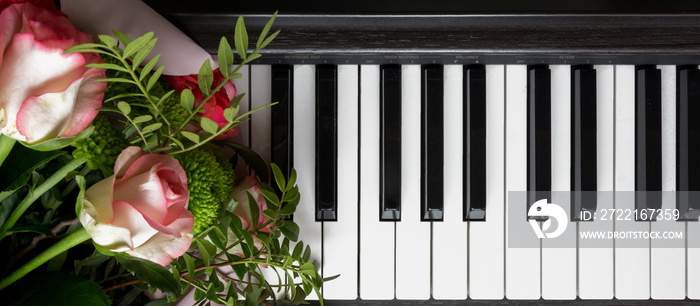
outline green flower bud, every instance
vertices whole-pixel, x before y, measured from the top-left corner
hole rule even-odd
[[[194,216],[195,221],[193,232],[198,233],[212,225],[214,222],[223,212],[228,202],[229,195],[233,189],[235,176],[231,165],[226,159],[218,150],[216,146],[210,144],[206,144],[196,149],[183,153],[174,156],[180,163],[187,175],[188,185],[188,189],[190,197],[188,207]]]

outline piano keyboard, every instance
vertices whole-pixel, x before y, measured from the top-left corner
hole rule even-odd
[[[346,4],[314,2],[308,14],[301,3],[282,3],[274,25],[283,31],[263,52],[263,57],[244,67],[241,79],[234,80],[239,92],[245,92],[241,109],[281,101],[276,107],[258,112],[241,129],[241,140],[269,162],[296,169],[302,200],[293,218],[301,229],[300,239],[312,249],[323,276],[342,275],[323,286],[323,298],[352,305],[361,301],[416,301],[509,300],[669,300],[700,299],[700,229],[698,201],[681,197],[674,201],[627,201],[623,193],[591,202],[585,192],[651,191],[700,191],[700,119],[700,51],[700,9],[697,3],[671,5],[642,1],[639,5],[613,9],[612,13],[571,1],[555,3],[522,2],[515,14],[490,14],[501,10],[490,1],[462,5],[436,1],[393,8],[379,1]],[[638,221],[574,221],[560,238],[580,247],[557,248],[545,239],[522,239],[527,248],[508,247],[509,233],[530,229],[526,205],[508,205],[512,191],[529,191],[532,199],[553,196],[552,202],[563,203],[568,216],[609,209],[678,208],[684,220],[670,224]],[[147,1],[207,50],[215,54],[222,34],[231,40],[236,17],[243,12],[252,42],[269,17],[255,8],[204,0],[194,4],[174,5],[169,1]],[[577,234],[589,230],[663,230],[684,230],[683,247],[665,248],[659,240],[645,239],[641,247],[628,248],[618,239],[591,248]],[[558,197],[561,191],[583,191],[581,197]]]
[[[289,123],[272,119],[271,109],[254,114],[249,124],[240,127],[246,143],[259,152],[267,162],[284,160],[274,152],[292,152],[290,162],[297,172],[302,201],[293,217],[302,229],[300,239],[310,246],[324,276],[342,275],[323,286],[324,299],[400,300],[525,299],[700,299],[700,248],[654,248],[656,241],[648,240],[645,248],[616,248],[613,240],[607,248],[551,248],[547,240],[535,241],[535,248],[507,248],[506,233],[514,220],[508,220],[508,209],[519,209],[526,220],[526,207],[507,206],[508,191],[640,191],[641,186],[656,186],[654,190],[690,190],[699,172],[692,158],[698,150],[686,142],[700,136],[693,120],[700,112],[694,104],[700,103],[698,66],[568,65],[248,65],[243,70],[243,78],[235,80],[238,90],[246,93],[242,107],[258,107],[278,95],[278,112],[293,114],[292,141],[274,141],[276,131],[284,130]],[[678,221],[674,228],[686,231],[688,246],[700,243],[700,223],[696,221]],[[660,225],[649,222],[620,222],[608,224],[610,229],[651,230]],[[578,232],[593,226],[589,221],[569,224],[577,229],[564,239],[578,240]],[[602,203],[597,207],[581,207],[574,210],[622,208],[618,202]],[[681,169],[688,169],[689,176],[676,178]],[[693,202],[682,213],[700,208]],[[641,155],[647,156],[648,163],[639,163]],[[277,92],[292,93],[283,98]]]

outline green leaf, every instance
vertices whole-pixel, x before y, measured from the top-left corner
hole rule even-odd
[[[300,267],[300,271],[304,274],[314,277],[316,274],[316,270],[313,264],[308,262],[306,262]]]
[[[129,79],[117,78],[105,78],[103,79],[98,79],[94,81],[98,82],[115,83],[126,83],[130,84],[137,85],[135,81]]]
[[[148,44],[148,43],[153,37],[154,33],[153,32],[149,32],[127,44],[125,48],[124,49],[123,56],[124,58],[128,58],[135,54],[138,51]]]
[[[165,67],[166,66],[162,66],[158,68],[149,79],[146,89],[147,92],[154,86],[159,79]]]
[[[137,124],[146,122],[152,120],[152,116],[148,115],[141,115],[143,116],[139,116],[133,119],[134,124]]]
[[[261,54],[257,53],[252,53],[254,54],[250,54],[245,60],[244,63],[248,63],[253,61],[258,58],[261,57]]]
[[[290,191],[295,186],[297,178],[297,174],[295,170],[296,169],[292,169],[290,175],[285,191]]]
[[[241,94],[237,94],[229,103],[228,106],[236,109],[236,111],[235,113],[237,114],[240,108],[240,102],[245,95],[245,93],[239,93]]]
[[[124,94],[119,94],[108,98],[104,100],[104,102],[108,102],[110,101],[122,99],[124,98],[139,97],[139,98],[144,97],[144,95],[140,93],[122,93]],[[116,110],[116,109],[104,106],[98,110],[103,111],[107,111]]]
[[[283,235],[292,241],[298,241],[299,229],[298,225],[290,220],[287,220],[282,227],[279,228]]]
[[[158,54],[152,58],[143,68],[140,73],[139,80],[140,81],[141,81],[150,73],[157,63],[161,55],[162,54]]]
[[[224,77],[228,77],[234,60],[232,50],[225,36],[222,36],[219,44],[218,55],[218,62],[220,71]]]
[[[267,190],[261,189],[260,191],[264,198],[271,202],[271,203],[275,205],[279,205],[280,203],[280,201],[278,197],[274,192]]]
[[[247,249],[243,249],[246,256],[247,257],[249,257],[255,255],[255,247],[254,240],[251,235],[252,234],[247,231],[243,230],[242,232],[241,230],[241,235],[243,236]]]
[[[325,282],[331,281],[340,277],[341,275],[339,274],[337,274],[332,276],[326,277],[324,277],[323,280]]]
[[[206,266],[209,267],[210,264],[213,258],[216,254],[216,248],[213,244],[208,241],[201,239],[196,239],[196,241],[198,248]]]
[[[260,35],[256,44],[256,49],[261,49],[261,45],[263,41],[269,32],[270,29],[275,19],[278,12],[276,10],[275,12],[266,24],[263,29]]]
[[[279,189],[280,190],[286,190],[286,184],[284,176],[282,172],[278,166],[274,163],[271,163],[271,166],[274,178]]]
[[[190,89],[184,89],[180,94],[180,102],[182,107],[186,109],[189,113],[192,113],[192,110],[194,106],[195,97],[194,96]]]
[[[86,138],[90,136],[94,130],[94,126],[90,126],[75,136],[72,137],[56,138],[30,145],[23,142],[19,142],[25,146],[31,149],[39,151],[51,151],[61,149],[68,146],[72,144],[77,140]]]
[[[250,192],[246,191],[246,193],[248,197],[248,202],[250,215],[250,219],[252,223],[252,226],[254,229],[257,228],[260,216],[260,214],[259,207],[257,202]]]
[[[109,63],[91,63],[86,65],[86,67],[94,68],[107,69],[115,70],[124,72],[129,73],[128,69],[118,65]]]
[[[290,215],[294,213],[297,207],[297,203],[291,202],[284,204],[283,206],[280,210],[280,214],[285,215]]]
[[[119,264],[150,285],[159,289],[168,295],[177,296],[179,295],[179,282],[167,268],[153,262],[144,259],[133,257],[120,253],[115,256]]]
[[[277,37],[280,32],[280,30],[278,30],[267,38],[258,48],[260,49],[264,48],[273,40]]]
[[[187,276],[190,281],[194,278],[195,272],[195,264],[193,259],[188,253],[184,253],[183,255],[184,261],[185,259],[186,267],[188,272],[188,276]]]
[[[159,122],[146,126],[142,131],[142,133],[146,134],[157,130],[161,128],[163,124]]]
[[[213,73],[209,59],[207,59],[200,68],[198,75],[198,85],[200,89],[205,96],[210,96],[210,90],[213,83]]]
[[[225,109],[223,115],[226,120],[230,123],[234,121],[237,111],[237,109],[230,107]]]
[[[30,149],[24,146],[15,146],[5,160],[0,169],[0,190],[4,190],[0,194],[0,201],[5,199],[28,182],[32,172],[43,165],[65,153],[62,151],[38,151]],[[0,221],[0,225],[4,222]]]
[[[217,235],[217,232],[212,230],[207,235],[210,240],[214,246],[215,245],[218,249],[224,249],[225,247],[224,243],[221,240]]]
[[[201,117],[200,123],[203,130],[212,134],[216,134],[218,130],[218,124],[212,120],[208,118],[204,117]]]
[[[307,245],[303,255],[302,258],[302,259],[304,262],[308,262],[310,259],[311,254],[311,250],[309,245]]]
[[[133,60],[132,67],[132,69],[136,70],[140,65],[142,61],[146,58],[154,47],[157,41],[157,38],[153,38],[155,39],[150,40],[142,49],[137,52]]]
[[[97,50],[92,48],[102,48],[106,47],[102,44],[96,43],[84,43],[86,44],[81,44],[71,47],[65,51],[64,52],[65,54],[85,51],[86,52],[93,52]],[[77,50],[82,50],[80,51],[75,51]]]
[[[42,305],[69,306],[91,306],[110,305],[109,298],[99,285],[92,281],[60,272],[45,273],[38,274],[34,277],[27,277],[19,282],[9,290],[4,291],[11,296],[4,296],[3,300],[3,304],[9,306]]]
[[[237,52],[240,57],[245,60],[247,56],[248,41],[248,37],[243,17],[239,15],[235,29],[235,34],[234,39]]]
[[[132,42],[131,38],[130,38],[124,34],[116,30],[112,30],[113,34],[120,40],[123,45],[127,45],[131,43]]]
[[[200,141],[200,136],[197,134],[191,132],[185,131],[181,131],[180,133],[186,138],[193,142],[193,143],[198,144]]]
[[[131,107],[130,106],[127,102],[121,101],[119,102],[118,102],[117,106],[122,113],[126,116],[128,116],[129,115],[131,111]]]
[[[301,242],[297,243],[293,251],[291,256],[295,259],[297,260],[301,258],[300,257],[302,253],[304,247],[304,243],[300,241]]]
[[[267,209],[263,210],[263,215],[269,218],[270,219],[275,219],[275,211],[271,209]]]

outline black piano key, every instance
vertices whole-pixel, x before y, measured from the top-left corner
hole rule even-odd
[[[316,175],[316,221],[337,221],[337,67],[334,65],[320,65],[316,67],[316,163],[315,167]]]
[[[635,187],[636,194],[635,199],[635,207],[639,212],[643,209],[661,209],[661,198],[660,194],[661,188],[661,106],[661,71],[655,67],[639,66],[636,72],[635,119]]]
[[[463,160],[463,173],[464,177],[463,194],[463,209],[465,221],[485,221],[486,203],[486,73],[483,66],[465,66],[463,82],[463,145],[464,149]]]
[[[399,65],[381,65],[380,123],[380,221],[399,221],[401,216],[401,113],[402,109],[401,104],[401,69]]]
[[[700,155],[700,110],[700,70],[694,67],[679,67],[677,74],[677,84],[676,133],[677,140],[676,161],[676,184],[677,195],[676,207],[679,212],[681,220],[692,220],[697,221],[700,216],[700,181],[700,159],[696,158]]]
[[[572,219],[578,220],[582,211],[595,212],[597,205],[597,197],[592,191],[597,191],[597,144],[596,140],[597,126],[596,103],[596,69],[585,67],[575,67],[572,71],[571,127],[571,185],[570,189],[572,193],[571,203],[572,211]]]
[[[293,146],[292,148],[293,114],[293,78],[292,67],[288,65],[273,65],[271,71],[271,99],[279,103],[271,108],[271,162],[277,164],[286,178],[288,178],[292,168],[292,162]],[[281,194],[275,183],[271,184],[276,191]]]
[[[532,204],[541,199],[549,199],[551,191],[551,72],[547,66],[532,66],[528,68],[528,73],[527,122],[527,182],[528,200],[527,207],[528,211]],[[547,218],[546,217],[533,217],[529,219],[543,220]]]
[[[441,221],[443,217],[443,189],[444,145],[443,122],[444,97],[443,67],[438,65],[427,65],[423,67],[422,78],[421,121],[421,220],[426,221]]]

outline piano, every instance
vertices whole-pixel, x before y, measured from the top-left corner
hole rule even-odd
[[[241,129],[242,140],[269,162],[275,162],[286,171],[296,168],[302,201],[293,217],[324,276],[342,275],[323,286],[323,297],[333,305],[375,304],[384,305],[421,304],[439,305],[481,300],[542,303],[547,301],[586,300],[659,300],[691,303],[700,298],[700,206],[693,192],[700,188],[700,3],[689,1],[492,1],[455,3],[451,1],[404,1],[399,5],[386,1],[276,1],[244,3],[201,1],[174,4],[163,0],[147,0],[153,7],[214,55],[221,35],[232,39],[236,19],[243,14],[252,43],[274,10],[280,10],[273,28],[283,32],[262,52],[263,56],[242,69],[242,78],[234,80],[239,92],[245,92],[241,108],[252,108],[279,100],[277,107],[257,112]],[[536,238],[532,223],[545,231],[550,218],[528,218],[529,209],[538,198],[560,203],[570,221],[558,241]],[[580,233],[593,230],[639,232],[675,231],[683,236],[670,246],[648,236],[631,247],[620,236],[589,248]],[[673,222],[638,220],[581,220],[584,213],[639,211],[648,209],[679,213]]]

